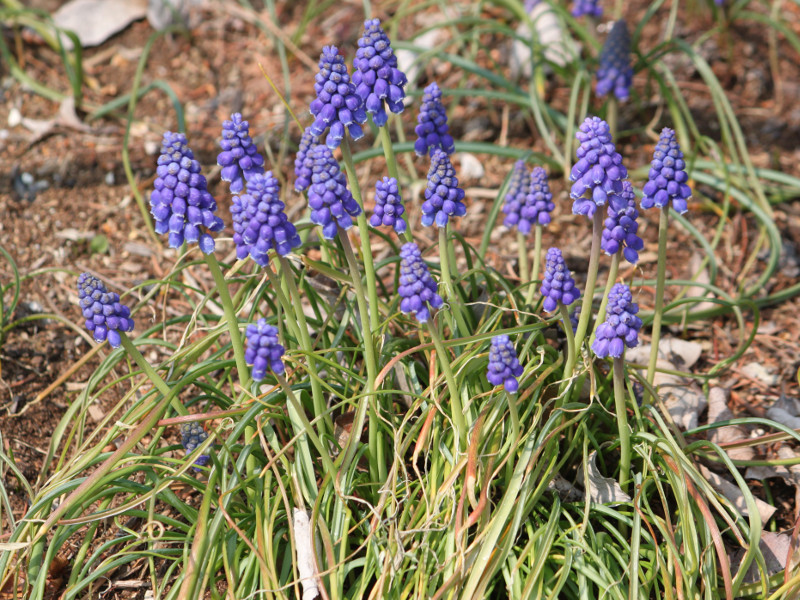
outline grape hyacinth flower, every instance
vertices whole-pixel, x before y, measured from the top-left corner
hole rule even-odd
[[[312,160],[312,168],[311,183],[308,190],[308,198],[311,211],[310,218],[312,222],[321,226],[323,230],[323,236],[327,239],[333,239],[336,235],[339,226],[345,231],[354,225],[351,217],[357,217],[361,212],[361,208],[355,200],[347,187],[345,175],[341,171],[339,164],[334,158],[331,150],[327,146],[320,144],[313,147],[309,153]]]
[[[639,214],[635,202],[635,195],[632,184],[627,179],[623,183],[623,188],[618,200],[609,204],[602,234],[601,248],[609,255],[613,255],[621,250],[624,257],[628,262],[635,265],[638,261],[638,251],[642,250],[644,246],[642,239],[637,235],[638,229],[637,219]]]
[[[599,0],[576,0],[573,2],[573,6],[571,13],[575,18],[585,15],[592,17],[602,17],[602,8],[599,4]]]
[[[180,424],[179,429],[181,436],[181,443],[187,455],[192,453],[198,447],[208,438],[208,434],[199,422],[194,421]],[[210,459],[210,455],[204,454],[197,457],[194,463],[197,466],[194,468],[206,466]]]
[[[616,98],[621,101],[628,100],[633,76],[633,69],[630,63],[631,39],[625,20],[621,19],[615,22],[602,49],[599,60],[600,64],[597,73],[596,93],[600,97],[606,96],[612,89]]]
[[[397,234],[401,235],[407,230],[407,224],[402,216],[405,211],[402,201],[397,180],[394,178],[384,177],[376,183],[376,204],[373,214],[370,219],[370,225],[374,227],[385,226],[392,226],[395,230]]]
[[[313,161],[310,155],[311,148],[319,143],[319,137],[313,134],[310,127],[304,130],[301,138],[295,160],[295,191],[300,192],[306,191],[311,182],[311,174]]]
[[[550,190],[546,171],[541,167],[534,167],[531,173],[528,191],[526,198],[526,202],[521,212],[522,222],[520,224],[520,230],[526,233],[530,230],[530,225],[548,225],[551,221],[551,213],[555,208]],[[527,222],[527,232],[523,230],[522,220],[523,221]]]
[[[363,131],[360,125],[366,121],[366,114],[363,100],[356,92],[355,86],[350,79],[343,57],[335,46],[324,46],[320,57],[319,66],[320,72],[316,75],[314,87],[317,97],[310,103],[310,111],[315,118],[310,128],[312,134],[319,137],[330,127],[325,143],[329,148],[334,149],[340,145],[346,130],[355,141],[363,136]]]
[[[614,358],[621,358],[626,346],[631,349],[639,344],[638,333],[642,325],[642,321],[637,315],[639,308],[637,304],[633,302],[631,290],[626,284],[617,283],[611,289],[608,299],[607,313],[605,322],[598,326],[595,341],[592,345],[592,349],[598,357],[603,358],[610,356]]]
[[[214,252],[215,242],[209,233],[201,233],[201,227],[214,232],[222,230],[224,225],[222,219],[214,214],[217,208],[216,202],[208,191],[206,178],[200,173],[201,168],[187,144],[186,136],[181,133],[165,132],[157,165],[157,176],[154,182],[154,189],[150,197],[151,212],[155,221],[155,231],[160,234],[169,233],[169,247],[180,248],[183,243],[197,243],[205,255]]]
[[[82,273],[77,280],[79,301],[85,321],[85,326],[93,335],[94,340],[99,343],[107,340],[112,347],[117,349],[121,344],[120,332],[131,332],[134,327],[134,321],[131,317],[130,308],[120,303],[119,295],[114,292],[109,292],[100,280],[88,273]]]
[[[261,318],[256,324],[248,324],[246,332],[247,347],[245,353],[245,360],[248,365],[252,365],[252,379],[258,382],[264,379],[268,367],[277,375],[282,375],[286,372],[282,360],[285,349],[278,341],[278,329],[268,324],[266,319]]]
[[[580,298],[580,292],[577,288],[560,250],[556,248],[551,248],[547,251],[544,278],[541,285],[541,292],[544,297],[543,309],[547,312],[552,312],[557,309],[559,303],[568,306]]]
[[[238,258],[243,259],[249,254],[258,265],[265,267],[269,264],[268,251],[274,248],[278,255],[285,256],[302,243],[294,225],[288,219],[284,211],[285,205],[279,198],[279,184],[271,171],[253,176],[247,183],[247,194],[234,196],[231,211],[233,217],[234,241],[236,245]]]
[[[422,323],[426,322],[430,316],[429,306],[434,309],[438,309],[443,305],[443,301],[437,292],[437,286],[433,279],[417,245],[412,242],[402,245],[400,254],[401,260],[398,293],[401,299],[400,310],[405,314],[414,314],[417,320]]]
[[[259,152],[249,133],[249,122],[245,121],[240,113],[233,113],[230,120],[224,120],[222,127],[222,137],[220,144],[222,151],[217,158],[217,164],[222,167],[221,174],[221,179],[230,183],[230,191],[235,194],[241,192],[244,188],[244,182],[249,181],[252,176],[264,172],[264,159]]]
[[[648,180],[643,189],[642,208],[648,209],[654,206],[665,208],[671,200],[673,209],[680,214],[688,212],[687,200],[691,198],[691,189],[686,183],[689,177],[685,171],[685,161],[674,131],[669,128],[664,128],[661,133],[659,141],[655,149]]]
[[[615,149],[608,124],[597,116],[587,117],[576,134],[577,139],[581,142],[576,152],[578,160],[571,170],[570,180],[574,182],[571,188],[570,196],[573,200],[573,214],[583,214],[591,218],[593,217],[597,206],[601,206],[622,192],[622,182],[627,176],[627,171],[622,162],[622,157]]]
[[[465,193],[458,185],[458,180],[455,175],[455,170],[446,151],[436,147],[433,152],[431,163],[427,178],[427,186],[424,194],[425,200],[422,205],[422,225],[427,226],[435,225],[442,228],[446,226],[450,217],[459,217],[466,214],[466,207],[463,201]]]
[[[446,154],[451,154],[455,151],[454,141],[449,132],[446,113],[441,100],[442,94],[437,84],[433,82],[425,88],[418,118],[418,124],[415,128],[415,132],[418,137],[414,147],[417,155],[422,156],[426,154],[432,154],[436,148],[441,148]]]
[[[407,82],[406,75],[398,68],[398,62],[387,35],[381,27],[379,18],[364,21],[365,30],[363,35],[358,41],[358,48],[354,62],[352,81],[356,88],[356,93],[363,99],[367,113],[373,114],[373,120],[376,126],[380,127],[386,124],[388,117],[384,105],[388,105],[390,112],[400,114],[404,108],[403,101],[405,97],[404,87]]]
[[[520,225],[521,211],[525,204],[530,182],[530,174],[525,164],[525,160],[517,160],[514,165],[508,190],[502,210],[506,215],[503,224],[507,227],[511,228],[517,225],[520,232],[527,233],[531,230],[528,223],[527,230],[523,230],[524,225]]]
[[[515,348],[508,335],[496,335],[492,339],[487,372],[487,380],[494,386],[503,385],[507,392],[514,393],[518,391],[519,387],[517,378],[524,372],[517,357]]]

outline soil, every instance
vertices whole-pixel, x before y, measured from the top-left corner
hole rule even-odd
[[[175,252],[151,238],[123,168],[124,108],[96,120],[86,120],[92,110],[129,91],[141,56],[153,30],[146,21],[138,21],[97,48],[85,49],[84,109],[48,128],[63,107],[20,84],[0,63],[0,244],[10,255],[24,278],[16,317],[47,312],[50,317],[13,328],[0,341],[0,425],[4,453],[12,455],[27,481],[37,482],[51,432],[107,348],[70,374],[74,366],[93,346],[82,329],[75,284],[78,273],[90,270],[120,293],[149,278],[161,278],[175,260]],[[277,157],[284,128],[283,103],[263,76],[262,69],[282,87],[281,65],[272,40],[240,6],[224,2],[196,10],[187,33],[161,36],[154,42],[141,82],[166,81],[184,105],[188,140],[204,168],[224,219],[230,223],[230,199],[215,166],[220,123],[234,111],[244,112],[258,143],[271,149],[271,168],[290,178],[294,156]],[[770,68],[768,30],[755,22],[736,21],[721,35],[708,36],[699,51],[720,81],[744,132],[752,164],[800,176],[800,60],[782,35],[777,38],[778,82]],[[748,351],[721,376],[717,383],[731,390],[730,407],[736,415],[760,414],[781,396],[799,398],[797,375],[800,358],[800,298],[762,309],[758,333]],[[314,67],[321,43],[353,48],[362,29],[361,2],[337,2],[309,24],[296,41],[298,52],[289,55],[291,108],[301,116],[313,96]],[[547,152],[532,123],[478,99],[464,99],[451,108],[450,122],[456,139],[482,140]],[[128,142],[134,186],[147,202],[162,132],[179,127],[172,104],[162,91],[151,91],[137,104]],[[757,224],[736,208],[716,251],[721,267],[718,285],[733,295],[764,266],[763,253],[742,280],[743,267],[755,247]],[[459,227],[470,242],[479,245],[485,218],[512,162],[479,155],[485,176],[460,180],[467,193],[468,215]],[[58,54],[27,33],[17,39],[5,28],[2,33],[26,73],[35,81],[64,93],[70,88]],[[558,211],[544,243],[566,248],[569,265],[579,272],[589,253],[585,224],[572,218],[563,179],[551,182]],[[705,351],[698,370],[706,369],[734,353],[738,343],[738,325],[731,316],[674,328],[671,333],[701,342]],[[799,281],[800,203],[789,199],[773,208],[784,241],[781,270],[764,291],[772,294]],[[716,140],[721,136],[714,105],[696,69],[678,57],[669,64],[703,133]],[[658,106],[640,69],[633,84],[641,98],[620,110],[622,131],[657,115]],[[670,241],[669,277],[688,278],[691,259],[702,252],[687,234],[676,227]],[[488,258],[499,269],[513,275],[517,253],[514,234],[497,228]],[[707,5],[698,2],[693,14],[679,20],[674,35],[691,43],[701,38],[713,24]],[[657,222],[644,213],[640,233],[647,243],[636,275],[654,276]],[[303,3],[277,2],[276,31],[292,39],[303,19]],[[655,141],[637,136],[626,139],[621,151],[630,165],[647,166]],[[450,65],[434,60],[423,73],[418,87],[435,76],[443,88],[459,87],[463,74]],[[641,33],[640,54],[645,55],[660,42],[668,10],[663,8]],[[439,16],[437,7],[400,20],[397,38],[408,39]],[[711,240],[718,218],[707,201],[690,206],[692,223]],[[506,68],[506,47],[487,35],[477,61]],[[569,99],[569,83],[552,77],[547,84],[547,99],[562,110]],[[14,502],[16,520],[27,508],[18,481],[7,471],[3,481]],[[794,523],[796,507],[790,487],[777,520],[782,530]],[[784,3],[785,24],[800,36],[800,5]],[[625,4],[628,23],[639,23],[649,3],[638,0]],[[284,184],[289,212],[302,210],[303,198]],[[217,241],[221,261],[234,256],[230,237]],[[14,280],[9,262],[0,260],[0,286]],[[390,16],[394,3],[373,2],[374,16]],[[100,401],[103,409],[114,404],[124,390],[109,390]],[[62,3],[58,0],[34,0],[34,7],[51,12]],[[652,305],[653,290],[644,289],[638,299],[645,309]],[[405,135],[412,137],[413,117],[404,114]],[[695,191],[717,203],[723,200],[700,186]],[[425,177],[426,164],[415,158],[419,180]],[[289,122],[291,138],[298,142],[301,128]],[[767,375],[760,377],[745,365],[760,364]],[[199,283],[209,288],[214,284],[197,269]],[[489,8],[498,19],[508,20],[508,13]],[[378,173],[383,164],[362,167]],[[5,520],[1,540],[10,535]],[[158,307],[145,318],[159,318]],[[745,314],[750,329],[754,315]]]

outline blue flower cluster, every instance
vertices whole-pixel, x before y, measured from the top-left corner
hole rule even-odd
[[[192,453],[198,447],[208,438],[208,434],[204,429],[200,422],[195,421],[180,424],[179,429],[181,436],[181,444],[187,455]],[[197,457],[194,463],[198,468],[204,466],[210,461],[210,455],[204,454]]]
[[[631,349],[639,344],[638,333],[642,325],[642,321],[637,315],[639,308],[637,304],[633,302],[631,291],[627,285],[617,283],[609,291],[606,321],[598,326],[595,341],[592,345],[592,349],[598,357],[603,358],[610,356],[614,358],[621,358],[626,346]]]
[[[568,306],[580,298],[580,292],[577,288],[560,250],[556,248],[550,248],[547,253],[546,258],[544,278],[541,285],[541,292],[544,297],[543,309],[547,312],[552,312],[557,309],[559,303]]]
[[[311,178],[313,163],[310,153],[311,148],[319,144],[319,137],[312,132],[310,126],[304,130],[300,140],[297,154],[295,160],[295,191],[300,192],[306,191],[311,182]]]
[[[433,150],[430,167],[427,177],[427,185],[424,194],[425,200],[421,206],[422,216],[421,222],[425,226],[430,226],[434,224],[439,227],[446,227],[450,217],[459,217],[466,214],[466,207],[463,201],[465,193],[458,185],[458,180],[455,175],[455,171],[447,153],[439,148]]]
[[[217,208],[216,202],[207,189],[207,181],[200,172],[201,168],[188,145],[185,135],[181,133],[166,132],[163,137],[161,151],[157,164],[157,176],[154,182],[154,189],[150,197],[151,212],[155,221],[155,231],[160,234],[169,233],[169,247],[178,248],[185,243],[197,243],[203,253],[208,254],[214,251],[214,239],[207,233],[201,233],[201,227],[214,232],[222,230],[224,225],[222,219],[214,214]]]
[[[576,152],[578,160],[571,170],[570,179],[573,183],[570,194],[573,201],[573,213],[593,217],[597,206],[602,206],[613,196],[618,196],[622,191],[622,182],[627,176],[627,171],[622,162],[622,158],[613,144],[608,123],[595,116],[586,118],[576,134],[580,144]]]
[[[266,320],[262,318],[255,324],[248,324],[246,331],[247,346],[245,352],[245,360],[247,365],[252,365],[252,377],[254,381],[262,381],[266,375],[267,367],[280,376],[286,372],[282,360],[285,350],[278,340],[278,331],[275,327],[268,324]]]
[[[398,294],[401,299],[400,310],[405,314],[414,314],[419,322],[423,323],[427,321],[430,316],[429,306],[434,309],[438,309],[443,305],[443,301],[437,292],[437,286],[431,275],[418,247],[415,243],[410,242],[403,245],[400,253],[401,261]]]
[[[358,48],[354,62],[353,83],[356,87],[356,93],[363,99],[367,112],[373,115],[373,120],[376,126],[380,127],[386,124],[388,116],[383,105],[387,104],[391,112],[397,114],[403,111],[403,101],[405,97],[404,87],[407,82],[406,76],[398,67],[397,59],[393,52],[389,38],[381,27],[379,18],[364,21],[365,30],[363,35],[358,41]]]
[[[643,188],[642,208],[648,209],[654,206],[661,208],[666,207],[671,200],[673,209],[680,214],[687,212],[688,208],[687,201],[691,196],[691,189],[687,184],[688,176],[685,170],[685,161],[674,131],[669,128],[664,128],[661,133],[660,138],[655,150],[649,173],[648,181]]]
[[[407,224],[402,216],[405,210],[402,201],[397,180],[394,178],[384,177],[376,183],[376,191],[375,206],[373,214],[370,219],[370,225],[374,227],[378,227],[382,225],[393,227],[398,234],[403,234],[407,228]]]
[[[521,212],[522,220],[529,223],[526,229],[530,230],[530,225],[548,225],[551,221],[551,213],[555,208],[550,190],[546,171],[541,167],[534,167],[531,173],[529,187],[525,206]],[[520,224],[520,230],[522,231],[522,224]]]
[[[134,321],[131,317],[130,308],[120,303],[119,295],[114,292],[108,292],[103,283],[97,278],[88,273],[82,273],[77,280],[79,301],[85,321],[86,328],[93,333],[94,340],[100,343],[107,339],[110,345],[115,348],[119,347],[121,343],[120,332],[131,332],[134,327]]]
[[[505,202],[502,210],[506,215],[503,224],[507,227],[512,227],[519,226],[521,217],[521,211],[525,204],[530,182],[530,174],[525,164],[525,160],[517,160],[514,165],[509,184],[508,190],[505,196]],[[526,231],[519,227],[519,232],[526,233],[530,230],[529,224]]]
[[[639,214],[636,207],[635,196],[632,184],[626,179],[623,183],[622,192],[618,198],[609,203],[607,215],[602,233],[601,248],[609,255],[615,254],[621,250],[625,259],[632,264],[636,264],[639,258],[638,253],[644,246],[643,241],[638,235],[638,224],[637,219]]]
[[[417,155],[433,154],[435,149],[440,148],[449,155],[455,151],[454,141],[449,132],[446,113],[441,100],[442,94],[437,84],[433,82],[424,89],[421,107],[418,117],[418,124],[415,128],[415,132],[418,137],[414,147]]]
[[[346,130],[355,141],[363,136],[363,131],[360,125],[366,121],[366,113],[363,100],[356,92],[355,86],[350,79],[343,57],[335,46],[324,46],[319,63],[320,72],[316,75],[314,88],[317,96],[310,104],[310,112],[316,117],[310,128],[312,133],[319,138],[330,127],[325,144],[333,150],[340,145]]]
[[[575,0],[573,3],[573,7],[571,13],[575,18],[585,15],[593,17],[601,17],[603,10],[599,3],[599,0]]]
[[[633,77],[633,69],[630,63],[631,39],[625,20],[620,19],[614,23],[600,55],[596,91],[598,96],[603,97],[613,90],[615,97],[621,101],[628,100]]]
[[[361,212],[361,208],[355,200],[347,186],[345,176],[329,148],[321,144],[313,147],[309,154],[312,160],[312,170],[311,183],[308,190],[308,200],[311,211],[310,218],[312,222],[321,226],[323,230],[323,236],[327,239],[333,239],[336,235],[339,227],[346,230],[353,226],[352,217],[357,217]]]
[[[523,374],[523,369],[517,357],[515,348],[508,335],[501,335],[492,337],[487,374],[487,380],[494,386],[503,385],[507,392],[514,393],[518,391],[519,387],[517,377]]]
[[[252,176],[264,172],[264,159],[260,154],[249,133],[249,122],[245,121],[240,113],[233,113],[230,120],[224,120],[222,127],[222,138],[219,143],[222,150],[217,159],[217,164],[222,167],[221,174],[221,179],[230,183],[230,191],[235,194],[241,192],[245,186],[245,181],[249,181]]]

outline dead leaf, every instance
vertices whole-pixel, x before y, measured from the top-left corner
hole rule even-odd
[[[484,177],[485,171],[483,165],[475,155],[469,153],[461,152],[456,155],[460,160],[459,177],[464,180],[473,179],[480,179]]]
[[[708,399],[708,424],[713,424],[735,418],[727,405],[727,393],[725,389],[718,387],[714,387],[709,390]],[[729,425],[710,431],[709,440],[716,444],[735,442],[747,439],[747,432],[739,426]],[[751,460],[756,456],[752,447],[725,449],[729,457],[735,460]]]
[[[777,385],[779,381],[779,376],[776,374],[769,371],[765,366],[758,362],[750,362],[742,367],[740,370],[743,375],[760,382],[770,387]]]
[[[147,7],[146,16],[149,23],[155,30],[162,30],[174,24],[185,23],[188,16],[190,7],[192,0],[148,0]]]
[[[562,67],[572,62],[579,53],[580,47],[565,32],[564,25],[555,11],[545,3],[538,3],[529,12],[530,18],[534,28],[533,35],[527,23],[520,24],[516,30],[517,37],[511,44],[509,55],[509,65],[511,69],[512,77],[529,79],[532,75],[534,61],[531,50],[531,43],[523,40],[530,40],[540,45],[544,54],[545,63],[550,63]],[[545,69],[549,71],[549,65],[545,64]]]
[[[53,15],[53,21],[60,28],[74,32],[84,48],[100,45],[113,35],[126,28],[129,24],[146,16],[147,10],[147,0],[70,0],[59,8]],[[66,36],[62,36],[62,43],[67,50],[71,50],[73,46],[72,40]]]
[[[703,258],[700,254],[696,253],[691,256],[688,265],[689,277],[698,283],[707,284],[711,282],[707,267],[701,267],[703,262]],[[686,291],[686,297],[693,298],[704,298],[713,297],[713,294],[709,293],[705,287],[699,286],[691,286]],[[693,312],[712,309],[717,307],[718,305],[712,302],[698,302],[690,305],[689,310]]]
[[[745,516],[749,515],[747,504],[744,495],[738,486],[722,476],[711,471],[701,464],[699,468],[701,474],[704,476],[714,489],[731,502],[738,511]],[[778,509],[757,498],[753,498],[760,516],[762,524],[766,523]]]
[[[596,465],[596,451],[593,451],[588,458],[588,464],[585,466],[588,473],[588,489],[591,501],[610,505],[623,503],[631,501],[631,497],[622,490],[617,481],[612,478],[604,477],[599,471]],[[578,470],[578,483],[585,486],[584,471],[581,469]]]
[[[789,554],[792,549],[792,537],[790,532],[781,532],[777,533],[766,531],[761,536],[759,547],[765,560],[767,571],[767,576],[771,576],[781,572],[786,568],[791,572],[800,564],[800,548],[795,548],[790,561]],[[755,560],[748,569],[743,582],[750,583],[760,581],[761,577]],[[746,553],[745,548],[740,548],[730,559],[732,571],[737,571]]]

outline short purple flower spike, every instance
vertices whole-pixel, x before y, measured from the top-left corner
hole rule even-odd
[[[400,254],[401,260],[398,293],[401,299],[400,310],[405,314],[414,314],[417,320],[422,323],[426,322],[430,316],[429,306],[434,309],[438,309],[443,305],[443,301],[437,292],[437,286],[432,277],[417,245],[410,241],[402,246]]]
[[[637,235],[638,225],[637,219],[639,214],[635,202],[635,195],[632,184],[626,179],[623,183],[623,190],[618,199],[613,202],[609,203],[607,215],[602,233],[601,248],[609,255],[613,255],[621,250],[625,259],[632,264],[636,264],[639,258],[638,253],[644,246],[642,239]]]
[[[688,208],[687,201],[691,196],[691,189],[687,184],[688,176],[685,170],[685,161],[674,131],[668,128],[664,128],[661,133],[659,142],[656,146],[649,174],[649,179],[643,189],[643,197],[640,205],[646,209],[656,206],[664,209],[671,200],[673,209],[680,214],[687,212]]]
[[[529,223],[526,230],[524,229],[525,225],[520,223],[521,215],[521,211],[525,204],[530,182],[530,173],[527,168],[524,160],[517,160],[514,165],[508,190],[502,210],[506,215],[503,224],[507,227],[518,227],[520,232],[527,233],[531,230]]]
[[[198,447],[208,438],[208,434],[203,428],[200,422],[194,421],[180,424],[179,429],[181,436],[181,444],[185,450],[187,455],[192,453]],[[210,461],[210,456],[206,454],[197,457],[194,463],[198,468],[204,466]]]
[[[358,48],[354,62],[354,72],[352,78],[357,94],[363,99],[367,112],[373,115],[373,120],[376,126],[380,127],[386,124],[388,117],[384,105],[388,105],[390,112],[400,114],[404,108],[403,101],[405,97],[404,87],[407,82],[406,75],[398,68],[398,62],[388,37],[381,26],[378,18],[365,21],[365,30],[363,35],[358,41]]]
[[[626,285],[617,282],[611,289],[609,293],[606,321],[598,326],[595,341],[592,345],[592,349],[598,357],[603,358],[610,356],[614,358],[621,358],[626,346],[631,349],[639,344],[638,333],[642,325],[641,319],[636,314],[640,308],[633,302],[630,288]]]
[[[334,149],[340,145],[346,130],[355,141],[363,136],[363,131],[360,125],[366,121],[366,114],[363,100],[356,92],[355,86],[350,79],[343,57],[335,46],[324,46],[319,63],[320,72],[316,75],[314,87],[317,97],[310,103],[310,111],[316,118],[310,127],[311,133],[319,137],[330,127],[325,143],[329,148]]]
[[[463,201],[465,193],[458,185],[458,180],[455,175],[455,170],[450,161],[448,154],[437,147],[433,153],[427,179],[427,186],[424,194],[425,200],[422,205],[422,224],[429,227],[435,223],[437,227],[445,227],[450,217],[459,217],[466,214],[466,207]]]
[[[518,391],[519,387],[517,377],[523,374],[523,367],[521,366],[517,357],[515,348],[508,335],[496,335],[492,339],[487,372],[487,379],[493,386],[503,385],[507,392],[514,393]]]
[[[203,253],[208,254],[214,251],[214,239],[207,233],[202,233],[201,227],[214,232],[222,230],[224,225],[222,219],[214,214],[217,208],[216,202],[208,191],[206,178],[200,173],[201,167],[188,146],[185,135],[181,133],[165,132],[160,154],[157,164],[157,176],[154,182],[154,189],[150,197],[151,212],[155,221],[155,231],[160,234],[169,233],[169,247],[178,248],[184,243],[197,243]]]
[[[544,278],[541,285],[541,292],[544,297],[543,309],[547,312],[552,312],[557,309],[559,303],[568,306],[580,298],[580,292],[577,288],[560,250],[556,248],[551,248],[547,251]]]
[[[301,138],[295,160],[295,191],[300,192],[306,191],[311,182],[311,176],[313,161],[310,155],[311,148],[319,143],[319,137],[313,134],[310,127],[304,130]]]
[[[323,230],[323,236],[327,239],[332,239],[336,236],[338,226],[345,230],[353,226],[352,217],[357,217],[361,212],[361,208],[355,200],[347,187],[345,175],[341,172],[339,164],[334,158],[330,149],[326,146],[320,144],[313,147],[309,153],[312,159],[312,169],[311,182],[308,192],[309,206],[311,210],[310,218],[312,222],[321,226]]]
[[[254,381],[260,381],[264,379],[268,367],[277,375],[282,375],[286,372],[282,360],[285,349],[278,341],[278,331],[275,327],[268,324],[266,320],[262,318],[255,324],[248,324],[246,332],[247,347],[245,351],[245,360],[247,365],[252,365],[252,377]]]
[[[625,20],[619,19],[613,26],[604,45],[600,55],[600,62],[597,74],[596,92],[598,96],[603,97],[613,90],[615,97],[621,101],[629,99],[633,76],[633,69],[630,63],[631,39]]]
[[[233,216],[234,240],[237,250],[237,257],[243,259],[249,254],[257,264],[263,267],[269,264],[268,253],[273,247],[280,256],[285,256],[302,244],[294,226],[288,219],[284,211],[285,205],[279,198],[279,184],[271,171],[251,177],[247,185],[247,194],[234,196],[231,211]]]
[[[546,171],[541,167],[534,167],[531,173],[529,186],[525,205],[521,212],[522,221],[527,222],[527,231],[523,231],[521,221],[520,230],[526,233],[530,230],[531,225],[548,225],[551,221],[551,213],[555,208],[550,190]]]
[[[264,172],[264,159],[260,154],[249,133],[249,122],[245,121],[240,113],[233,113],[230,120],[224,120],[222,127],[222,138],[219,143],[223,151],[218,155],[217,164],[221,166],[221,179],[230,183],[230,191],[235,194],[240,192],[244,189],[245,181],[249,181],[252,176]]]
[[[441,100],[442,94],[437,84],[433,82],[425,88],[418,118],[418,124],[415,128],[415,132],[418,137],[414,147],[417,155],[422,156],[426,154],[432,154],[436,148],[440,148],[449,155],[455,151],[454,141],[449,132],[446,113]]]
[[[370,225],[374,227],[385,226],[392,226],[398,234],[403,234],[407,228],[407,224],[402,216],[405,211],[402,201],[397,180],[394,178],[384,177],[376,183],[376,202],[374,212],[370,219]]]
[[[121,346],[121,339],[120,332],[131,332],[134,327],[134,321],[131,317],[130,308],[120,303],[119,295],[114,292],[109,292],[101,281],[88,273],[82,273],[77,280],[78,287],[79,303],[85,320],[85,326],[93,335],[95,341],[101,343],[107,339],[110,345],[115,348]]]
[[[599,117],[587,117],[576,134],[577,139],[581,142],[576,152],[578,160],[571,170],[570,179],[573,183],[570,194],[573,201],[573,213],[593,217],[597,206],[601,206],[622,192],[622,182],[627,176],[627,171],[622,162],[622,157],[615,149],[608,124]]]
[[[575,0],[573,3],[573,7],[571,13],[575,18],[585,15],[593,17],[601,17],[603,10],[599,3],[599,0]]]

